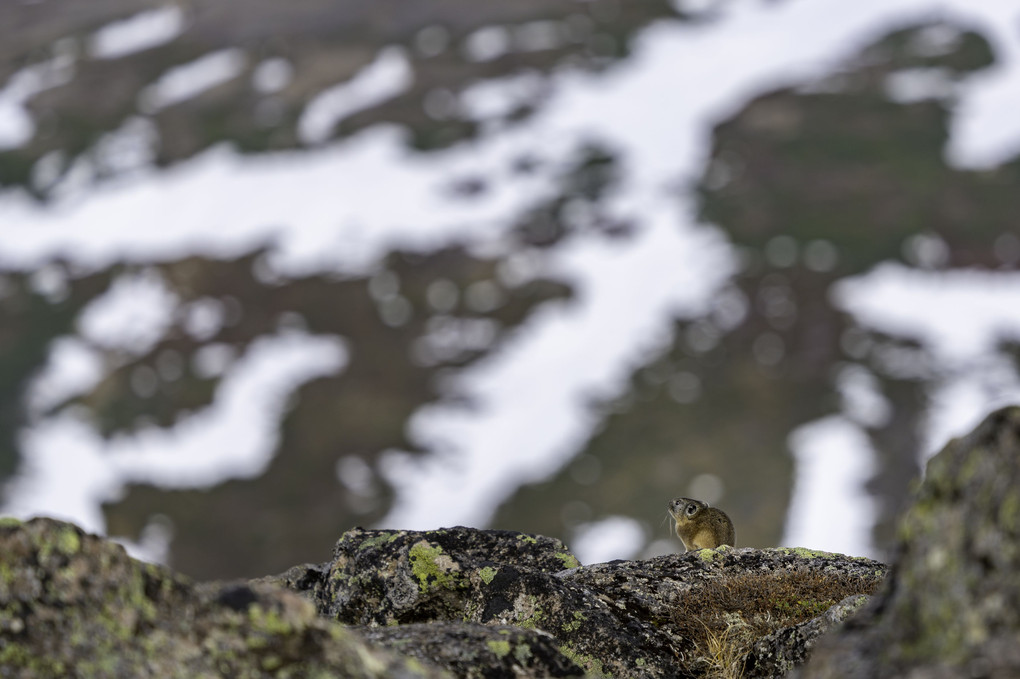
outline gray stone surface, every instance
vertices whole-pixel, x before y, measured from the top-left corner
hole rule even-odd
[[[368,641],[446,668],[458,677],[469,679],[501,679],[513,677],[524,677],[536,679],[559,677],[582,677],[586,674],[583,669],[560,652],[555,637],[541,630],[502,625],[486,625],[474,623],[446,623],[438,622],[379,627],[358,627],[358,632]]]

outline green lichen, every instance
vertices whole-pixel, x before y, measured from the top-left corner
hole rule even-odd
[[[701,560],[708,563],[714,562],[719,556],[714,549],[707,548],[702,549],[698,550],[698,555]]]
[[[154,566],[148,564],[144,570],[140,568],[132,570],[131,581],[126,595],[127,603],[135,610],[140,612],[143,619],[147,621],[152,621],[157,617],[157,611],[154,602],[145,595],[147,577],[158,581],[159,575]],[[163,586],[169,585],[169,581],[163,580]]]
[[[80,550],[81,546],[80,538],[76,530],[71,527],[62,527],[52,538],[43,542],[39,548],[39,560],[46,561],[55,553],[67,556],[72,556]]]
[[[982,447],[974,447],[968,454],[963,464],[957,477],[956,482],[961,485],[965,485],[979,473],[983,462],[988,456],[987,450]]]
[[[75,669],[77,676],[92,677],[101,677],[116,676],[117,674],[119,659],[112,648],[96,652],[86,661],[80,661],[76,664]]]
[[[530,645],[526,643],[518,643],[513,652],[515,660],[522,665],[524,665],[532,658],[533,654]]]
[[[81,547],[81,541],[77,532],[72,528],[68,528],[59,532],[56,538],[56,548],[64,554],[70,556],[79,552]]]
[[[99,612],[95,621],[105,629],[107,633],[108,639],[118,642],[127,642],[131,640],[135,637],[136,629],[134,624],[117,617],[120,612],[117,608],[106,607]]]
[[[283,659],[274,654],[270,654],[263,657],[260,663],[262,669],[269,672],[273,672],[283,666]]]
[[[533,537],[526,535],[521,534],[517,536],[517,539],[532,544],[537,544],[537,539]]]
[[[16,528],[21,526],[23,522],[16,518],[12,517],[0,517],[0,528]]]
[[[478,571],[479,576],[483,582],[487,585],[491,583],[495,576],[498,572],[498,569],[487,566]]]
[[[248,614],[253,630],[272,635],[288,635],[295,631],[292,624],[286,620],[276,611],[272,609],[265,609],[257,603],[255,603],[248,607]]]
[[[565,568],[575,568],[581,566],[581,563],[576,558],[576,557],[568,552],[558,552],[554,555],[563,562]]]
[[[0,561],[0,587],[1,585],[0,592],[4,592],[14,584],[17,579],[17,573],[6,564]]]
[[[420,591],[424,593],[434,586],[444,589],[457,589],[465,586],[461,579],[458,566],[450,557],[444,554],[442,548],[437,545],[432,545],[424,540],[415,544],[409,551],[409,557],[413,574],[418,579]]]
[[[357,548],[359,551],[364,549],[376,547],[386,544],[391,543],[401,536],[399,532],[381,532],[381,533],[373,537],[366,539],[359,544]]]
[[[528,595],[528,605],[525,607],[521,607],[516,610],[516,622],[517,626],[528,629],[538,629],[538,624],[545,617],[540,606],[539,607],[537,598],[533,595]]]
[[[540,611],[536,611],[533,615],[523,618],[517,620],[518,626],[527,629],[538,629],[538,624],[543,617]]]
[[[569,642],[560,646],[558,650],[564,655],[586,670],[590,676],[601,677],[607,679],[611,679],[612,675],[606,673],[601,660],[590,655],[578,652]]]
[[[0,666],[13,668],[16,667],[23,667],[27,668],[36,658],[31,652],[22,645],[15,642],[6,641],[0,648]]]
[[[575,631],[581,627],[583,621],[587,619],[582,613],[574,611],[573,616],[573,621],[565,623],[560,627],[566,632],[571,632]]]
[[[998,517],[998,523],[1006,530],[1012,533],[1016,533],[1020,528],[1020,490],[1014,489],[1005,496],[999,508]]]
[[[503,658],[510,654],[511,650],[511,645],[509,641],[501,640],[490,640],[485,643],[491,651],[500,658]]]

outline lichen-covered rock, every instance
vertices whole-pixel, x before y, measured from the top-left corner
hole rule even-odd
[[[0,523],[0,676],[9,677],[215,677],[443,677],[443,672],[412,659],[369,648],[357,635],[317,616],[313,605],[306,599],[275,586],[245,583],[193,585],[190,581],[163,568],[131,559],[118,544],[87,534],[71,524],[45,519],[24,522],[4,518]]]
[[[537,629],[472,623],[420,623],[385,627],[358,628],[358,632],[368,641],[437,664],[466,679],[507,679],[511,677],[524,677],[536,679],[558,677],[585,677],[585,671],[558,650],[556,640],[550,635]]]
[[[969,435],[951,442],[929,462],[926,477],[900,528],[898,556],[887,585],[859,615],[851,619],[841,633],[822,641],[801,676],[815,678],[875,678],[909,676],[913,679],[968,676],[1006,679],[1020,676],[1020,406],[994,412]]]
[[[551,573],[579,565],[578,561],[558,539],[505,531],[487,531],[456,527],[425,532],[354,529],[345,533],[338,542],[319,596],[320,612],[347,624],[389,624],[425,621],[466,619],[467,598],[463,595],[475,585],[489,586],[502,567],[511,567],[527,573]]]
[[[424,622],[466,622],[539,629],[554,635],[559,651],[593,674],[623,676],[684,676],[677,662],[677,650],[666,635],[659,634],[651,623],[633,618],[590,591],[554,575],[580,564],[559,540],[509,531],[478,530],[460,527],[425,532],[356,530],[347,532],[337,544],[319,599],[320,612],[344,623],[363,625],[391,625]]]
[[[720,548],[654,558],[581,566],[559,540],[520,533],[459,528],[421,532],[354,529],[341,536],[330,562],[297,566],[284,573],[247,582],[196,584],[163,568],[130,559],[121,547],[62,522],[0,520],[0,676],[37,677],[63,676],[410,677],[692,677],[705,676],[896,677],[1020,677],[1020,407],[995,412],[970,436],[952,443],[931,462],[915,503],[902,522],[898,561],[885,587],[863,604],[885,578],[887,567],[868,559],[797,549]]]
[[[764,550],[723,548],[637,561],[621,561],[582,567],[558,540],[512,532],[454,528],[427,532],[354,530],[345,534],[335,548],[333,561],[325,566],[323,580],[303,589],[314,593],[321,614],[349,624],[387,627],[395,631],[371,636],[380,641],[404,639],[399,651],[425,657],[461,676],[483,676],[464,674],[456,658],[484,652],[484,644],[474,637],[478,624],[516,627],[547,632],[555,648],[593,676],[640,677],[684,677],[701,675],[717,665],[710,649],[712,633],[725,636],[731,665],[741,665],[752,641],[768,632],[814,618],[850,594],[870,593],[884,576],[885,566],[869,560],[806,550]],[[425,636],[401,637],[400,625],[445,622],[444,630],[460,629],[461,647],[440,651]],[[739,628],[739,639],[729,630]]]
[[[659,557],[644,561],[619,561],[576,569],[561,576],[590,588],[636,617],[650,622],[682,649],[687,669],[712,675],[780,676],[805,658],[805,643],[833,625],[824,616],[846,617],[836,605],[847,597],[872,593],[884,579],[887,567],[869,559],[797,548],[760,549],[726,547]],[[770,654],[756,653],[758,641],[772,639]],[[798,633],[804,625],[812,626]]]

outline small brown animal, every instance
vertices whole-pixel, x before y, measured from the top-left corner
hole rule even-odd
[[[668,504],[668,510],[675,522],[676,533],[684,545],[686,551],[707,548],[713,549],[721,545],[735,546],[735,532],[732,521],[723,511],[709,506],[707,503],[689,498],[675,498]]]

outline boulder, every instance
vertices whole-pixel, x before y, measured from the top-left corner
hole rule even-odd
[[[886,567],[872,560],[800,549],[721,548],[635,561],[619,561],[582,567],[559,540],[521,533],[458,527],[433,531],[351,530],[337,543],[332,561],[320,567],[303,567],[280,576],[283,582],[302,582],[300,589],[316,601],[320,614],[346,624],[373,627],[386,632],[366,631],[368,638],[400,651],[431,660],[460,676],[574,676],[548,648],[554,648],[593,676],[640,677],[694,677],[731,668],[741,672],[756,639],[817,618],[850,595],[869,595],[884,578]],[[468,673],[461,657],[491,658],[492,631],[516,628],[543,633],[521,643],[542,644],[544,662],[504,667],[506,674]],[[804,657],[804,647],[839,617],[819,623],[790,642],[800,644],[801,654],[780,652],[755,655],[756,676],[777,676]],[[454,638],[458,641],[440,645],[431,640],[429,629],[440,638]],[[412,624],[413,636],[401,629]]]
[[[357,634],[316,615],[315,607],[305,598],[279,587],[256,583],[211,583],[199,585],[164,568],[134,560],[118,544],[84,532],[73,525],[44,518],[23,522],[4,518],[0,522],[0,676],[47,679],[54,677],[263,677],[440,678],[449,675],[418,660],[392,654],[367,645]]]
[[[296,566],[282,574],[243,582],[196,583],[167,569],[131,559],[119,545],[60,521],[0,521],[0,675],[21,677],[94,676],[371,677],[682,677],[719,676],[751,670],[754,676],[777,676],[802,659],[814,638],[843,615],[825,611],[850,596],[868,595],[883,580],[886,567],[871,560],[800,549],[722,549],[582,566],[559,540],[516,532],[455,528],[421,532],[354,529],[342,535],[329,562]]]
[[[23,677],[81,676],[384,677],[671,677],[929,678],[978,676],[996,679],[1020,675],[1020,406],[992,413],[972,434],[952,442],[934,458],[901,525],[894,569],[868,559],[801,549],[763,549],[722,547],[635,561],[582,565],[559,540],[523,533],[459,527],[428,531],[349,530],[339,539],[328,562],[295,566],[283,574],[241,582],[196,583],[165,568],[131,559],[121,546],[60,521],[0,519],[0,675]]]
[[[909,676],[913,679],[960,677],[1011,678],[1020,676],[1020,407],[1009,407],[991,414],[969,435],[952,441],[930,461],[916,498],[900,524],[896,559],[887,584],[871,603],[840,632],[822,642],[800,677],[855,679]]]

